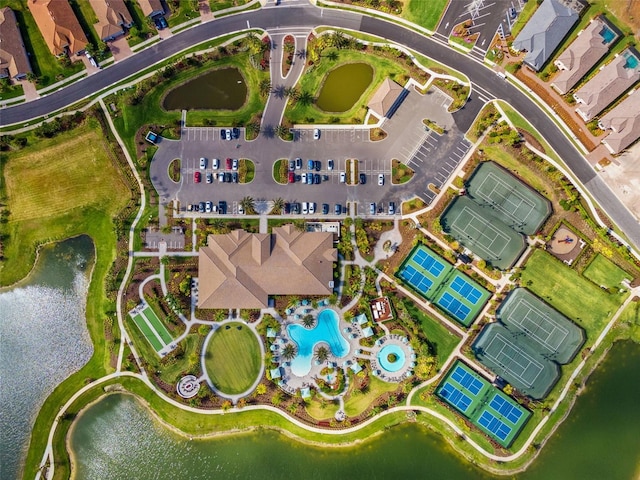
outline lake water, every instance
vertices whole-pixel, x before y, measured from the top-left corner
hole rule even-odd
[[[0,292],[0,378],[0,467],[3,479],[17,479],[34,420],[46,398],[60,382],[79,369],[90,359],[93,349],[86,326],[85,313],[86,298],[90,272],[94,258],[93,244],[89,237],[83,236],[57,244],[43,247],[38,261],[33,272],[24,283]]]
[[[323,84],[316,103],[319,108],[327,112],[345,112],[353,107],[373,80],[373,69],[370,65],[363,63],[350,63],[339,67],[329,72]]]
[[[417,425],[410,425],[394,428],[373,440],[357,447],[331,449],[312,447],[296,442],[274,432],[261,432],[214,439],[189,441],[161,427],[132,396],[116,394],[107,397],[90,407],[77,421],[71,435],[71,444],[76,456],[74,465],[79,479],[174,479],[179,478],[202,479],[338,479],[483,479],[491,476],[460,459],[440,437]],[[637,477],[640,460],[640,411],[636,404],[640,391],[640,346],[628,341],[615,346],[588,384],[588,389],[579,399],[569,418],[559,429],[529,470],[516,477],[526,479],[581,479],[630,480]]]
[[[163,109],[168,110],[189,110],[193,109],[208,110],[220,109],[237,110],[245,103],[247,96],[247,87],[243,76],[237,68],[222,68],[199,76],[171,90],[165,97],[163,101]]]

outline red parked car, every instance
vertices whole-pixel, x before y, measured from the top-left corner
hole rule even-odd
[[[295,176],[294,172],[290,171],[289,173],[288,171],[288,182],[290,183],[294,183],[295,181]]]
[[[226,158],[226,168],[227,170],[231,170],[232,168],[232,159],[230,158]]]
[[[199,171],[195,171],[194,174],[194,183],[200,183],[201,181],[201,173]]]

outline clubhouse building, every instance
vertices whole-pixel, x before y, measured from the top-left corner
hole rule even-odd
[[[330,295],[333,290],[333,264],[337,259],[337,251],[333,245],[333,234],[329,232],[302,232],[292,225],[274,228],[272,234],[252,234],[240,229],[227,234],[209,235],[206,247],[199,250],[199,284],[198,307],[218,309],[236,308],[257,309],[269,307],[269,295]]]

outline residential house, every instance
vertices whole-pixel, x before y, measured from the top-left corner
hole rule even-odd
[[[610,104],[636,83],[640,78],[640,55],[634,48],[627,48],[611,62],[605,66],[588,82],[573,94],[574,98],[581,105],[575,110],[587,123],[601,112]]]
[[[67,0],[27,0],[27,5],[43,37],[51,52],[56,56],[68,54],[81,54],[89,43],[70,5]]]
[[[610,48],[615,42],[619,35],[602,15],[593,19],[585,29],[579,33],[577,38],[557,58],[554,63],[561,71],[554,79],[551,85],[561,94],[567,93],[607,54]]]
[[[636,91],[625,99],[618,105],[600,119],[599,123],[599,127],[604,130],[611,130],[611,132],[602,142],[609,150],[612,154],[618,154],[628,147],[640,138],[640,92]]]
[[[151,18],[159,15],[163,15],[165,12],[161,2],[161,0],[138,0],[138,3],[140,6],[144,15]]]
[[[23,79],[32,71],[28,57],[18,25],[15,14],[9,7],[0,9],[0,78],[10,78],[18,80]]]
[[[523,62],[535,71],[541,70],[565,37],[579,19],[579,13],[583,7],[579,2],[568,0],[544,0],[513,42],[512,48],[518,52],[527,51]]]
[[[337,251],[333,246],[333,234],[329,232],[301,232],[291,224],[274,228],[271,234],[252,234],[240,229],[227,234],[209,235],[206,247],[199,250],[199,265],[198,308],[268,308],[268,295],[330,295],[333,290],[333,264],[337,259]]]
[[[106,42],[114,39],[126,33],[126,29],[131,28],[134,24],[131,16],[125,4],[124,0],[91,0],[91,5],[96,14],[98,21],[95,25],[96,30],[101,39]]]

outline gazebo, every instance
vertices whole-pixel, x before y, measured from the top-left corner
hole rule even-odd
[[[370,111],[371,111],[381,118],[390,118],[395,112],[408,93],[408,90],[405,89],[397,83],[388,78],[386,78],[374,94],[367,106]]]

